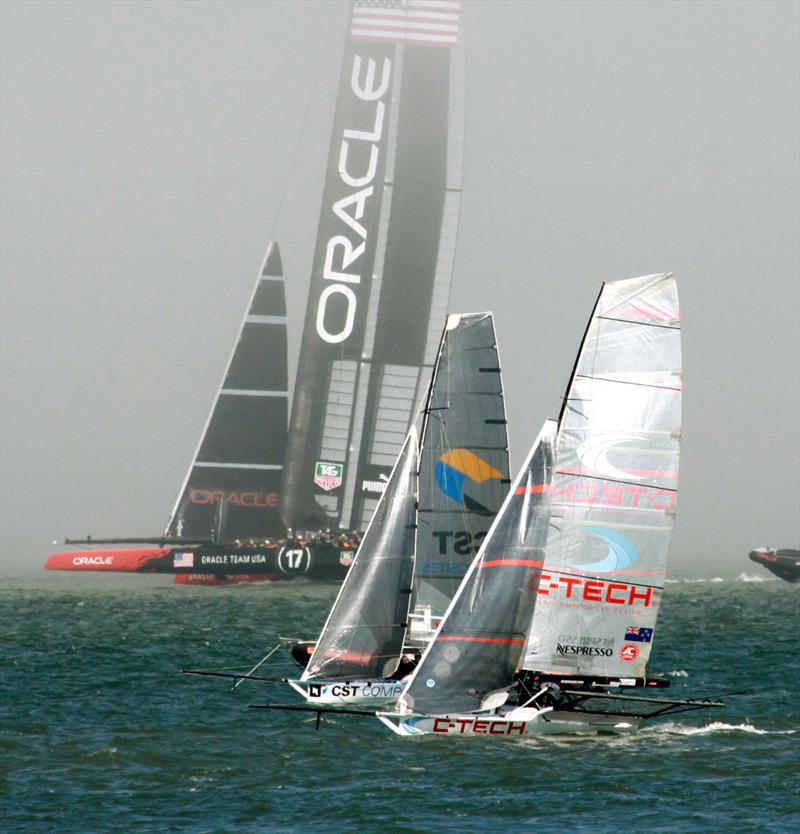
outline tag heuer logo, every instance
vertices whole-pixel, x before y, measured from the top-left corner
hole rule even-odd
[[[324,490],[329,491],[340,486],[342,482],[343,465],[338,463],[316,462],[314,483]]]

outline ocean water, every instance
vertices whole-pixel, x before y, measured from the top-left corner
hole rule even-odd
[[[313,717],[247,709],[250,703],[298,702],[291,692],[269,683],[245,682],[234,694],[226,680],[181,676],[180,668],[251,667],[283,636],[315,637],[336,592],[335,587],[293,584],[207,588],[171,586],[167,577],[50,575],[38,581],[5,581],[0,591],[1,718],[0,831],[11,832],[375,832],[556,831],[581,832],[800,832],[800,647],[798,643],[800,588],[765,576],[670,582],[665,595],[649,671],[671,674],[675,696],[727,695],[725,708],[669,717],[627,737],[498,740],[394,737],[374,719],[340,716],[315,731]],[[266,674],[292,673],[293,663],[280,651],[260,670]]]

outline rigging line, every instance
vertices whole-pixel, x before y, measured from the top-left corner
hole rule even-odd
[[[680,330],[679,326],[659,324],[655,324],[651,322],[638,321],[618,318],[609,316],[597,315],[598,320],[606,320],[615,322],[633,324],[631,325],[654,327],[665,329]]]
[[[248,677],[254,673],[258,668],[282,646],[282,642],[279,642],[257,663],[246,673]],[[240,678],[234,682],[232,689],[236,690],[245,678]]]
[[[656,385],[651,383],[635,382],[630,380],[614,379],[606,377],[575,373],[575,379],[583,379],[595,381],[610,382],[608,383],[619,384],[650,388],[660,390],[676,391],[680,393],[683,389],[672,386]]]
[[[676,493],[676,488],[663,487],[641,482],[635,482],[622,480],[618,480],[604,476],[597,476],[586,474],[577,474],[563,471],[557,468],[553,474],[564,475],[582,479],[597,480],[615,484],[635,486],[641,487],[647,489],[651,489]]]
[[[328,56],[332,40],[332,34],[337,17],[340,13],[338,8],[334,7],[326,34],[324,48],[319,50],[319,60],[317,64],[314,81],[296,141],[294,142],[289,166],[285,169],[287,173],[284,179],[284,183],[270,232],[269,239],[274,240],[275,232],[282,213],[285,200],[296,164],[298,153],[302,138],[305,134],[307,124],[313,103],[317,97],[322,73],[322,68]]]

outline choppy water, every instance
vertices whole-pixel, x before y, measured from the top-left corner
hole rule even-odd
[[[247,710],[248,703],[296,700],[253,681],[231,694],[226,681],[180,676],[180,667],[250,666],[281,636],[314,637],[337,590],[331,586],[285,585],[218,588],[174,587],[163,577],[83,576],[64,575],[30,583],[6,583],[0,591],[2,662],[0,811],[3,832],[307,832],[451,832],[478,831],[787,832],[800,830],[800,736],[798,616],[800,589],[778,580],[683,581],[668,585],[650,669],[674,675],[672,693],[689,697],[751,690],[747,697],[730,697],[724,709],[674,717],[625,738],[526,739],[513,741],[396,738],[374,720],[340,717],[315,732],[313,722],[291,714]],[[292,662],[282,658],[268,667],[274,673],[291,672]]]

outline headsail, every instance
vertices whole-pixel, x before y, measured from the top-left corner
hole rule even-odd
[[[416,506],[417,432],[412,426],[390,478],[389,482],[339,593],[301,680],[348,678],[370,679],[393,673],[401,653],[409,602],[414,555],[415,513]]]
[[[557,423],[547,420],[505,500],[477,556],[470,567],[437,632],[398,702],[398,711],[430,714],[479,710],[489,692],[508,689],[520,661],[536,598],[548,526],[554,447]]]
[[[365,529],[424,393],[438,343],[438,324],[446,312],[454,260],[460,192],[463,133],[463,39],[460,32],[460,3],[454,0],[438,5],[434,15],[417,3],[376,3],[355,1],[345,50],[295,390],[280,510],[285,524],[295,529],[339,528]]]
[[[557,440],[551,523],[539,593],[524,664],[526,669],[569,674],[634,677],[645,675],[663,586],[670,535],[674,518],[681,430],[681,369],[680,318],[676,283],[672,275],[658,274],[604,285],[589,324],[564,401]]]
[[[442,617],[475,555],[508,491],[509,483],[508,440],[501,373],[492,313],[449,315],[441,342],[426,404],[420,449],[419,502],[412,626],[410,638],[419,627],[426,644],[435,626]]]
[[[168,537],[208,538],[218,542],[281,535],[282,527],[278,512],[278,495],[285,454],[288,400],[287,379],[286,309],[282,265],[278,245],[271,242],[222,382],[166,531]]]

